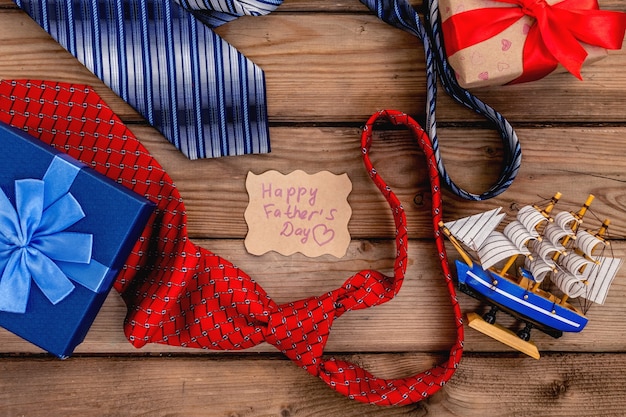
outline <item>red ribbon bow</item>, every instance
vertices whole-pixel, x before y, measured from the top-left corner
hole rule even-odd
[[[551,5],[544,0],[494,0],[515,5],[520,7],[496,7],[476,9],[455,14],[442,23],[442,27],[447,54],[451,56],[458,51],[491,38],[500,33],[525,16],[531,16],[536,20],[530,27],[523,51],[523,74],[512,83],[531,81],[541,78],[553,71],[559,63],[578,78],[582,79],[580,71],[587,54],[581,43],[592,45],[614,50],[621,49],[626,28],[626,14],[620,12],[600,10],[597,0],[567,0]]]

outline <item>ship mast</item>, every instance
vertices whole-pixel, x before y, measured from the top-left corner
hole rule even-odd
[[[558,202],[563,193],[557,192],[551,199],[544,209],[539,208],[538,206],[534,205],[532,206],[538,211],[540,211],[543,216],[551,221],[550,214],[555,206]],[[519,255],[517,254],[510,257],[502,268],[500,272],[501,275],[505,275],[508,270],[512,267]],[[532,261],[532,256],[528,256]],[[537,287],[539,286],[535,284]]]
[[[595,197],[593,194],[590,194],[585,202],[581,208],[577,213],[572,213],[577,220],[577,221],[572,227],[572,232],[576,232],[579,226],[582,222],[584,216],[589,208]],[[571,236],[566,236],[561,244],[566,245],[569,241]],[[554,256],[558,258],[558,254]]]
[[[576,254],[594,264],[593,268],[597,267],[604,271],[604,275],[608,276],[613,273],[606,269],[611,267],[601,266],[605,258],[603,257],[596,259],[591,254],[592,249],[583,249],[579,246],[575,251]],[[598,242],[602,242],[603,245],[607,246],[611,243],[604,237],[610,224],[610,220],[605,218],[600,228],[595,234],[588,230],[587,232],[593,236]],[[589,288],[593,292],[593,291],[589,286],[591,282],[595,283],[596,277],[592,277],[592,271],[588,275],[586,272],[590,265],[584,264],[579,271],[579,272],[584,274],[587,278],[580,282]],[[564,305],[569,298],[568,294],[564,294],[560,304]],[[597,301],[594,296],[591,300]],[[583,296],[584,298],[588,298],[587,296]]]
[[[452,234],[449,229],[445,226],[443,221],[440,221],[438,225],[439,227],[452,244],[464,261],[470,268],[473,267],[473,262],[469,253],[465,250],[461,244]]]
[[[545,208],[541,210],[540,208],[535,205],[532,206],[536,208],[536,209],[541,211],[541,212],[545,217],[549,219],[550,218],[550,214],[555,206],[558,202],[562,196],[562,193],[558,192],[557,191]]]
[[[605,238],[604,237],[607,231],[610,224],[610,219],[605,219],[602,224],[595,236],[605,242],[606,245],[610,245],[610,242]]]
[[[579,227],[583,220],[583,218],[589,208],[595,197],[593,194],[590,194],[585,202],[581,208],[577,213],[571,213],[577,220],[572,226],[572,231],[575,233]],[[568,294],[563,294],[560,303],[561,305],[565,305],[569,298]],[[570,241],[570,236],[564,236],[562,243],[564,246]],[[560,256],[559,252],[554,255],[554,261]],[[606,231],[606,226],[603,230]]]
[[[588,209],[595,197],[593,195],[589,195],[587,199],[578,212],[570,212],[571,218],[575,221],[571,228],[572,233],[575,233]],[[553,209],[556,203],[560,197],[562,193],[556,193],[552,200],[542,212],[545,215],[550,216]],[[569,234],[563,237],[560,243],[564,248],[571,238]],[[537,292],[543,280],[537,280],[533,286],[532,291]],[[559,257],[565,253],[558,251],[553,255],[552,260],[556,262]],[[543,233],[545,238],[548,229],[544,229]],[[555,218],[549,217],[550,222],[554,222]],[[556,272],[555,267],[552,267],[552,273]],[[568,300],[566,296],[565,301],[560,302],[563,304]],[[548,240],[552,243],[552,238]]]

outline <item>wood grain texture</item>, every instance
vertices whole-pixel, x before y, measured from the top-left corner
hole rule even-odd
[[[626,404],[623,393],[625,357],[617,354],[559,355],[542,358],[540,362],[511,357],[486,355],[466,355],[459,370],[446,387],[426,401],[411,406],[384,408],[349,401],[328,389],[322,382],[282,359],[261,357],[251,358],[178,358],[160,357],[126,358],[112,357],[90,358],[77,357],[62,362],[42,358],[5,360],[0,363],[0,415],[49,416],[52,409],[59,415],[126,417],[137,416],[221,416],[225,417],[262,416],[296,417],[315,416],[404,416],[473,417],[496,416],[509,417],[533,415],[548,416],[570,416],[578,410],[589,416],[621,416]],[[430,366],[440,360],[437,356],[416,354],[386,355],[358,354],[347,358],[381,375],[398,376],[413,374]]]
[[[284,12],[260,17],[244,17],[219,28],[218,32],[266,71],[269,120],[274,123],[361,123],[375,111],[384,108],[395,108],[416,116],[424,114],[425,67],[423,53],[418,40],[407,33],[390,27],[370,13],[347,14],[343,13],[316,13],[302,14]],[[620,93],[626,84],[626,74],[612,70],[626,65],[626,51],[611,53],[608,58],[587,67],[583,73],[587,80],[582,84],[567,74],[558,74],[528,85],[507,87],[508,94],[501,94],[500,88],[480,90],[477,95],[496,108],[512,121],[521,123],[580,122],[615,122],[622,119],[625,99]],[[130,121],[140,121],[139,116],[97,81],[21,11],[9,8],[4,11],[6,20],[0,29],[0,41],[4,44],[0,56],[0,68],[3,78],[29,77],[52,78],[93,84],[106,100],[116,106],[121,117]],[[441,122],[471,121],[482,122],[480,118],[442,94],[439,103],[438,117]],[[528,103],[536,103],[539,95],[544,107],[528,113]],[[601,106],[588,98],[591,94],[603,97]],[[12,65],[18,58],[23,65]]]
[[[190,235],[196,243],[231,260],[247,272],[279,303],[319,294],[339,286],[350,274],[369,267],[391,272],[394,252],[392,218],[385,202],[364,171],[360,153],[360,127],[373,112],[383,108],[401,109],[419,120],[424,120],[425,82],[423,50],[416,38],[381,22],[357,0],[323,1],[289,0],[269,16],[241,18],[219,28],[217,32],[266,70],[272,154],[189,162],[135,112],[60,47],[9,0],[0,0],[0,77],[49,79],[89,84],[107,101],[174,179],[185,201]],[[381,408],[348,401],[279,355],[272,346],[262,345],[244,352],[203,351],[153,345],[137,350],[126,341],[122,329],[126,309],[119,295],[111,293],[76,356],[63,362],[46,356],[39,349],[0,329],[0,416],[385,416],[625,416],[624,394],[626,274],[621,270],[605,305],[591,309],[589,326],[580,334],[568,334],[557,340],[537,332],[533,336],[543,356],[539,361],[529,359],[470,329],[466,329],[466,354],[456,375],[437,396],[410,407]],[[444,217],[449,220],[500,205],[511,215],[522,205],[562,191],[565,201],[582,201],[590,192],[597,196],[592,206],[593,216],[613,218],[614,254],[626,257],[626,61],[626,51],[614,51],[605,59],[583,69],[584,83],[567,74],[554,75],[530,84],[477,90],[476,94],[504,114],[515,126],[523,148],[523,163],[519,176],[507,192],[487,202],[464,202],[444,191]],[[403,377],[425,369],[442,359],[455,337],[450,308],[435,255],[429,211],[430,198],[422,153],[406,130],[379,125],[371,155],[378,170],[400,198],[406,210],[410,237],[408,276],[398,297],[385,305],[344,315],[334,324],[326,352],[358,362],[381,376]],[[248,201],[244,180],[249,171],[260,173],[270,168],[286,173],[296,169],[347,173],[354,186],[348,200],[354,213],[348,226],[353,240],[344,258],[246,254],[243,240],[248,230],[243,215]],[[441,152],[450,174],[460,185],[479,193],[497,179],[503,151],[498,135],[481,119],[443,94],[437,100]],[[484,310],[478,302],[462,294],[459,299],[464,312]],[[600,0],[601,8],[624,11],[623,0]],[[514,321],[502,315],[502,324],[515,329]]]
[[[346,172],[354,185],[349,200],[354,212],[348,227],[354,238],[389,238],[393,236],[393,222],[388,207],[363,168],[360,152],[360,129],[328,127],[274,127],[270,129],[273,149],[271,155],[256,155],[207,161],[188,162],[149,128],[130,126],[174,178],[186,204],[190,234],[195,237],[244,237],[248,230],[243,216],[248,200],[245,185],[245,177],[249,171],[259,174],[272,168],[287,174],[296,167],[310,173],[323,169],[338,174]],[[592,192],[597,197],[591,208],[597,216],[615,218],[612,229],[617,236],[626,236],[626,223],[616,220],[625,215],[624,194],[626,142],[618,140],[626,135],[625,127],[599,126],[595,128],[580,127],[516,129],[523,148],[523,165],[511,191],[489,201],[478,203],[460,201],[446,192],[445,218],[449,220],[476,212],[487,207],[504,206],[511,214],[521,205],[551,197],[555,191],[562,191],[565,201],[577,204]],[[432,236],[429,206],[430,202],[425,161],[415,141],[406,130],[383,130],[375,135],[371,156],[377,169],[405,205],[410,235],[415,238],[427,238]],[[462,128],[441,128],[440,145],[443,158],[450,175],[458,184],[476,192],[487,189],[498,177],[502,158],[502,144],[489,130]],[[554,157],[564,152],[564,158]],[[573,183],[572,178],[583,179]]]

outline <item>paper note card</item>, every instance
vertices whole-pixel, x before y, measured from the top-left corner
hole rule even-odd
[[[339,257],[344,257],[351,239],[348,230],[348,224],[352,211],[347,198],[353,187],[347,174],[336,175],[326,171],[310,175],[300,170],[285,175],[273,170],[257,175],[249,171],[246,181],[246,186],[249,197],[249,203],[244,215],[248,226],[248,233],[245,240],[245,245],[249,253],[260,255],[272,250],[284,255],[290,255],[296,252],[300,252],[309,257],[314,257],[329,254]]]

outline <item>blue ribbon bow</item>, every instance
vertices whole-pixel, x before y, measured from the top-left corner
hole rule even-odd
[[[55,305],[69,295],[75,287],[69,278],[94,292],[100,292],[109,268],[92,259],[93,234],[65,231],[86,216],[80,204],[68,191],[81,168],[60,156],[55,156],[42,179],[23,179],[15,181],[15,209],[4,192],[0,190],[0,305],[0,311],[25,314],[30,292],[31,278],[51,303]]]

